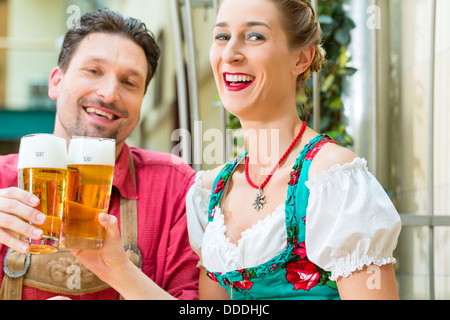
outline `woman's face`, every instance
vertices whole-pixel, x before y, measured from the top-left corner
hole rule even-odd
[[[210,60],[221,99],[226,108],[241,119],[249,116],[254,117],[255,113],[270,116],[271,112],[280,111],[280,105],[295,98],[295,92],[297,73],[296,66],[299,59],[299,50],[294,50],[288,46],[287,37],[279,20],[279,12],[275,5],[269,0],[225,0],[219,11],[216,24],[213,29],[213,42],[210,53]]]

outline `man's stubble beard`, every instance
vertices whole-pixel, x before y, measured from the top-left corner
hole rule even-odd
[[[107,131],[103,126],[94,124],[88,125],[81,120],[81,113],[77,113],[75,121],[71,124],[69,123],[65,123],[57,113],[57,115],[60,124],[63,128],[68,138],[72,136],[82,136],[95,137],[116,139],[116,143],[119,143],[118,136],[120,129],[116,129],[110,132],[105,132]]]

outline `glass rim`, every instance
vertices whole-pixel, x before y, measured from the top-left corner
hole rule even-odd
[[[75,139],[86,139],[97,140],[114,141],[115,143],[116,139],[115,138],[111,138],[97,137],[85,136],[81,136],[75,135],[70,137],[70,140]]]
[[[66,139],[57,135],[50,133],[31,133],[33,134],[28,134],[21,137],[21,139],[34,137],[39,136],[49,136],[64,140],[66,140]]]

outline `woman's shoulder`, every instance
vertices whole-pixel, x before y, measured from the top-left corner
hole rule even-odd
[[[218,174],[221,172],[225,165],[221,165],[213,169],[203,172],[200,178],[200,183],[202,188],[209,190],[211,190],[213,186],[215,180]]]
[[[336,165],[344,165],[353,162],[357,156],[354,152],[347,148],[338,145],[333,143],[328,143],[323,147],[322,147],[313,160],[310,167],[309,176],[318,174],[323,171],[326,171]]]

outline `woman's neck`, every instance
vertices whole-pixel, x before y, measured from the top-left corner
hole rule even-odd
[[[264,175],[263,173],[269,174],[270,172],[287,150],[301,130],[303,122],[295,115],[291,115],[269,121],[240,121],[244,132],[245,145],[249,158],[249,164],[254,166]]]

